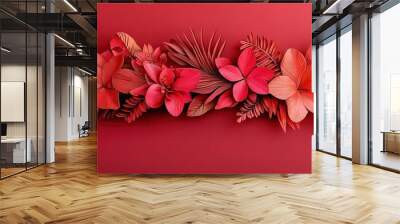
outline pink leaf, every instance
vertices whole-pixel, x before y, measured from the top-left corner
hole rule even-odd
[[[119,70],[115,72],[112,78],[112,84],[115,89],[122,93],[128,93],[132,90],[141,86],[146,85],[146,81],[143,76],[140,75],[129,69],[119,69]]]
[[[256,59],[252,49],[250,48],[245,48],[247,49],[243,50],[239,56],[238,61],[238,65],[240,69],[240,70],[245,77],[252,71],[256,64]]]
[[[165,94],[164,90],[162,89],[161,85],[157,84],[152,84],[148,89],[145,98],[146,104],[151,108],[157,108],[161,106],[163,102]]]
[[[284,100],[288,99],[291,96],[297,92],[297,88],[295,83],[287,76],[278,76],[276,77],[270,81],[268,85],[270,94],[274,96],[279,99]]]
[[[158,79],[161,72],[161,68],[157,65],[149,62],[144,62],[143,65],[146,72],[148,76],[153,82],[158,83],[159,81]]]
[[[305,106],[302,98],[300,93],[298,92],[296,92],[296,93],[287,99],[286,102],[287,105],[289,118],[294,122],[297,123],[303,120],[306,116],[308,112],[306,107]]]
[[[225,66],[220,68],[219,71],[222,76],[228,80],[234,82],[241,80],[244,78],[240,71],[238,67],[231,65],[227,65]]]
[[[97,102],[98,108],[103,109],[112,109],[114,110],[119,108],[120,107],[119,98],[119,93],[115,89],[111,89],[101,88],[97,90],[98,97],[97,95]]]
[[[231,65],[232,63],[230,59],[225,57],[220,57],[215,59],[215,63],[218,69],[227,65]]]
[[[213,109],[215,105],[215,101],[212,101],[208,103],[205,102],[208,97],[208,95],[196,95],[190,104],[187,111],[187,116],[192,117],[200,116],[206,113],[212,109]]]
[[[240,102],[246,99],[248,94],[248,87],[245,79],[234,84],[233,89],[233,96],[236,101],[236,102]]]
[[[172,89],[179,91],[189,92],[196,88],[200,78],[200,71],[196,69],[188,68],[179,68],[181,69],[176,69],[177,75],[176,73],[176,78],[174,83]]]
[[[247,79],[247,83],[250,89],[254,92],[258,94],[268,94],[268,82],[274,77],[274,73],[270,70],[262,67],[258,67],[254,69],[253,69],[251,73],[248,75]]]
[[[303,75],[307,67],[307,63],[306,60],[301,52],[296,49],[291,48],[286,51],[281,62],[281,68],[283,75],[290,77],[296,84],[296,87],[299,86],[302,79],[302,75]]]
[[[166,96],[165,103],[167,110],[172,116],[176,117],[180,115],[182,113],[185,102],[185,100],[181,93],[176,91],[174,92],[168,93]]]
[[[236,105],[236,102],[234,98],[231,90],[227,90],[220,96],[217,103],[215,107],[216,110],[220,110],[220,109],[232,107]]]

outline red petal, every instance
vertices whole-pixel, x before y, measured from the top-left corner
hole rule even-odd
[[[149,88],[149,86],[147,83],[139,87],[133,89],[129,92],[131,95],[138,96],[145,96],[148,88]]]
[[[188,92],[184,92],[180,91],[180,95],[181,94],[183,98],[185,103],[187,103],[191,101],[192,99],[191,94]]]
[[[243,80],[234,84],[233,89],[233,96],[236,101],[236,102],[240,102],[246,99],[248,94],[248,86],[245,80]]]
[[[222,76],[228,80],[233,82],[238,81],[244,78],[238,67],[231,65],[227,65],[225,66],[220,68],[219,71]]]
[[[229,90],[227,91],[226,91],[220,96],[216,105],[215,108],[217,110],[225,108],[233,107],[236,103],[235,98],[234,100],[232,92],[233,91]]]
[[[308,110],[309,111],[313,113],[314,107],[313,97],[313,93],[308,91],[300,91],[301,96],[304,104],[305,106]]]
[[[301,94],[298,92],[296,92],[296,93],[287,99],[286,102],[287,105],[289,118],[294,122],[297,123],[303,120],[306,116],[308,112],[307,109],[304,104]]]
[[[98,96],[97,97],[97,104],[99,109],[112,109],[114,110],[119,108],[120,107],[119,100],[119,92],[114,89],[99,88],[97,92]]]
[[[146,81],[143,76],[136,73],[132,70],[128,69],[119,69],[119,70],[115,72],[112,78],[112,83],[114,88],[120,92],[124,93],[128,93],[132,90],[136,88],[140,87],[146,84]]]
[[[305,57],[307,61],[307,63],[311,65],[312,61],[312,46],[310,46],[307,50],[305,56]]]
[[[218,68],[219,68],[223,67],[227,65],[231,65],[232,63],[230,59],[228,58],[222,57],[217,58],[215,59],[215,63],[217,67]]]
[[[160,84],[161,84],[167,87],[171,87],[174,82],[175,76],[174,71],[171,69],[166,68],[168,69],[163,69],[160,74],[159,79]]]
[[[307,67],[307,63],[305,58],[301,52],[295,49],[292,48],[287,50],[281,62],[281,68],[283,75],[289,76],[296,84],[298,87],[300,83],[303,75]]]
[[[279,99],[284,100],[288,99],[291,96],[296,93],[297,89],[296,84],[287,76],[277,76],[269,82],[268,86],[269,88],[269,93],[275,97]]]
[[[144,68],[148,76],[153,82],[158,83],[159,83],[159,81],[158,79],[161,72],[161,68],[157,65],[146,61],[146,62],[143,63]]]
[[[182,96],[180,92],[171,92],[166,95],[165,104],[168,111],[171,115],[175,117],[179,116],[182,112],[184,107],[185,101],[184,97]]]
[[[252,71],[256,64],[256,59],[252,49],[250,48],[245,48],[247,49],[243,50],[239,56],[238,61],[238,65],[240,69],[240,70],[245,77]]]
[[[102,82],[103,85],[107,85],[111,83],[113,73],[122,67],[123,61],[123,56],[112,56],[114,57],[110,57],[108,61],[105,61],[103,65],[98,69],[102,70],[100,71]],[[106,58],[104,57],[103,57],[104,59]]]
[[[181,69],[176,69],[176,78],[174,83],[172,89],[179,91],[189,92],[196,88],[197,85],[200,79],[200,70],[188,68],[179,68]]]
[[[307,64],[307,67],[305,71],[302,76],[301,83],[300,81],[299,89],[306,90],[311,90],[312,84],[311,64]]]
[[[258,94],[268,94],[268,83],[274,76],[274,72],[266,68],[258,67],[254,69],[253,69],[247,78],[247,83],[250,89],[254,92]]]
[[[161,85],[157,84],[152,84],[148,89],[145,98],[146,104],[151,108],[157,108],[161,106],[163,102],[165,94],[163,90],[162,89]]]

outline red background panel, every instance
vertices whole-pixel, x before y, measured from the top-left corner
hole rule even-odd
[[[98,129],[98,171],[102,173],[306,173],[311,172],[311,154],[312,116],[308,116],[301,124],[301,130],[283,132],[276,121],[270,121],[265,117],[249,120],[237,125],[234,110],[212,111],[199,118],[189,118],[182,115],[178,118],[171,117],[165,110],[148,112],[132,125],[121,121],[109,121],[99,120]],[[243,39],[250,33],[263,35],[276,42],[282,52],[291,47],[304,51],[311,45],[311,4],[152,4],[114,4],[104,3],[98,5],[98,51],[102,53],[108,46],[108,41],[117,32],[125,32],[133,36],[140,45],[147,43],[157,46],[179,34],[188,33],[190,28],[197,32],[202,28],[207,36],[215,31],[228,41],[223,56],[235,58],[239,55],[239,41]]]

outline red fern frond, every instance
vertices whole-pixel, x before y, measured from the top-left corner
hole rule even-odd
[[[253,101],[249,100],[246,100],[243,104],[239,110],[240,111],[236,113],[237,117],[237,122],[240,123],[248,119],[256,118],[262,115],[265,111],[264,107],[261,101],[257,100]]]
[[[274,41],[269,40],[265,37],[251,34],[249,34],[245,40],[241,41],[241,45],[240,49],[242,50],[248,48],[252,48],[256,57],[257,66],[261,67],[265,67],[274,71],[276,75],[281,75],[280,62],[282,58],[282,55],[278,49]]]
[[[119,110],[116,111],[115,116],[116,117],[120,118],[124,118],[128,123],[130,123],[134,121],[143,115],[148,109],[148,107],[144,100],[144,97],[140,96],[132,96],[128,98],[127,98],[121,106]]]

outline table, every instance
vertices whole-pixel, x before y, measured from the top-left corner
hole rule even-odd
[[[6,139],[1,139],[1,147],[2,152],[1,153],[2,159],[6,159],[6,163],[12,163],[17,164],[22,163],[31,162],[31,145],[32,143],[30,138],[24,139],[26,138],[4,138]],[[26,142],[28,143],[25,152],[25,146]]]
[[[383,133],[383,148],[382,152],[390,152],[398,154],[400,154],[400,131],[384,131],[380,132]]]

